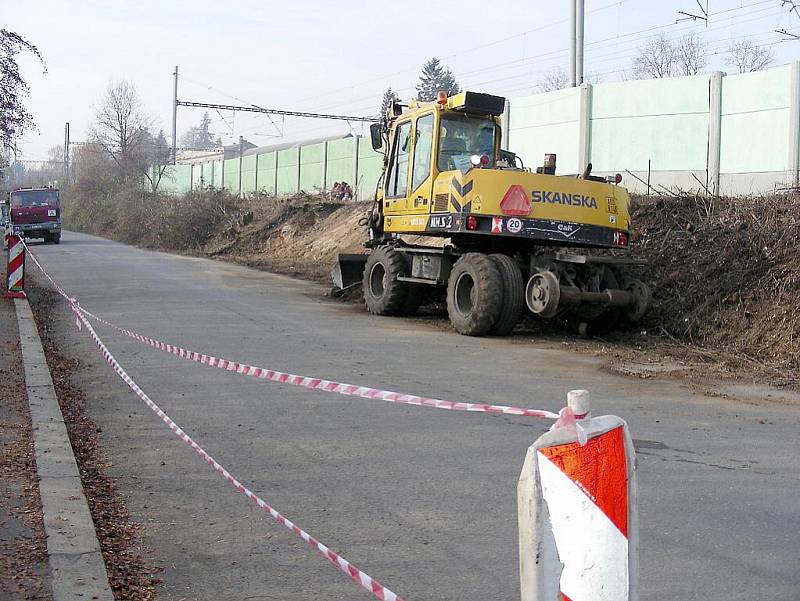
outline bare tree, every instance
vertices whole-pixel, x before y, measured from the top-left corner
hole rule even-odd
[[[536,85],[540,92],[546,92],[565,89],[571,86],[567,75],[563,68],[555,68],[545,73]],[[596,84],[601,82],[601,75],[595,72],[589,72],[584,74],[583,81],[588,84]]]
[[[697,75],[707,64],[707,44],[700,36],[695,33],[691,32],[682,36],[675,49],[676,65],[678,74],[683,75]]]
[[[638,79],[671,77],[675,73],[676,61],[676,49],[672,42],[662,33],[649,39],[644,46],[639,48],[637,54],[633,60],[633,76]]]
[[[681,75],[694,75],[700,72],[708,63],[706,42],[696,33],[688,33],[681,37],[677,42],[673,42],[663,34],[651,37],[644,46],[639,48],[637,54],[633,60],[633,78],[637,79],[656,78],[663,78]]]
[[[774,52],[769,48],[757,45],[750,39],[742,39],[731,43],[728,47],[727,52],[726,65],[737,68],[739,73],[744,73],[762,70],[771,65],[774,61]]]
[[[134,83],[122,80],[109,85],[104,98],[96,110],[96,122],[90,129],[92,141],[104,150],[114,163],[119,177],[124,180],[131,180],[145,178],[155,192],[166,167],[156,140],[150,131],[153,121],[144,109]]]
[[[546,92],[563,89],[569,87],[569,79],[564,69],[556,68],[545,73],[537,84],[537,87],[540,92]]]

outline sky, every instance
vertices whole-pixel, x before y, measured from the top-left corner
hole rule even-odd
[[[538,85],[548,72],[567,69],[569,54],[569,2],[565,0],[506,0],[500,4],[486,0],[302,1],[139,0],[135,2],[110,0],[0,0],[0,27],[17,32],[40,48],[48,71],[29,56],[20,57],[20,67],[32,90],[26,101],[37,127],[22,138],[20,159],[46,160],[48,148],[64,143],[64,122],[70,122],[71,141],[85,141],[96,109],[110,83],[122,79],[133,81],[154,124],[170,137],[174,66],[179,66],[179,100],[231,104],[257,104],[261,107],[352,115],[376,115],[384,89],[391,85],[404,100],[412,97],[422,63],[435,55],[452,70],[463,88],[515,98],[538,92]],[[775,29],[785,29],[800,35],[800,17],[785,0],[708,0],[709,21],[677,21],[680,11],[699,14],[698,0],[586,0],[585,72],[595,82],[619,81],[630,74],[632,58],[650,36],[661,33],[674,40],[694,31],[708,43],[709,70],[732,71],[725,63],[725,50],[732,41],[747,37],[773,50],[776,66],[800,59],[800,40],[788,40]],[[211,111],[212,129],[228,145],[241,136],[258,146],[363,131],[363,124]],[[178,135],[201,120],[203,109],[181,107],[178,111]]]

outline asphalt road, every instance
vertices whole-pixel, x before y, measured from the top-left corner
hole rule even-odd
[[[679,599],[796,601],[800,596],[800,412],[796,406],[763,402],[745,403],[693,394],[683,382],[627,378],[606,373],[597,359],[521,338],[466,338],[424,321],[372,317],[359,307],[323,299],[319,286],[223,263],[141,250],[66,231],[59,246],[32,246],[45,265],[86,308],[120,325],[191,349],[270,368],[442,398],[560,409],[568,389],[588,388],[593,394],[595,414],[612,413],[627,419],[638,449],[640,496],[641,600],[672,601]],[[157,351],[98,327],[108,346],[141,387],[199,443],[263,498],[379,581],[410,600],[512,600],[519,599],[515,489],[526,449],[550,424],[541,420],[401,406],[317,392],[251,379],[197,365]],[[178,600],[335,600],[371,597],[249,503],[175,437],[112,373],[62,304],[57,331],[67,348],[85,362],[79,377],[133,517],[145,526],[145,541],[164,568],[162,598]]]

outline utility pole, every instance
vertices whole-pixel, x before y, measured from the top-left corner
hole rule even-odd
[[[576,35],[577,27],[576,21],[577,5],[576,7],[577,0],[569,0],[570,4],[571,17],[570,22],[570,52],[569,75],[569,83],[570,87],[575,87],[577,82],[576,75],[576,59],[577,39]]]
[[[569,0],[570,4],[570,50],[569,83],[570,87],[575,87],[581,85],[584,80],[584,32],[585,0]]]
[[[576,47],[575,51],[576,57],[575,63],[576,75],[576,85],[581,85],[584,81],[584,28],[585,6],[584,0],[575,0],[577,17],[576,22]]]
[[[174,79],[174,87],[172,113],[172,143],[171,164],[176,164],[177,134],[177,121],[178,93],[178,66],[176,65],[173,73]]]
[[[63,156],[64,166],[64,173],[65,185],[70,185],[69,148],[70,150],[70,137],[69,122],[65,122],[65,135]]]

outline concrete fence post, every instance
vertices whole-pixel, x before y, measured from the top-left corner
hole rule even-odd
[[[296,192],[300,193],[301,187],[301,146],[299,143],[296,147]]]
[[[722,94],[722,81],[724,73],[717,71],[710,73],[709,84],[709,111],[708,134],[707,175],[707,188],[716,197],[720,192],[720,162],[721,140]]]
[[[276,197],[278,193],[278,188],[279,176],[278,178],[279,155],[280,151],[276,150],[272,152],[274,152],[274,192]]]
[[[359,145],[360,137],[356,135],[353,138],[353,160],[352,183],[351,187],[353,192],[353,201],[357,201],[359,198],[359,184],[358,180],[359,162]]]
[[[510,121],[511,105],[510,101],[506,98],[502,119],[502,127],[501,148],[505,150],[509,150],[510,138]]]
[[[254,160],[254,193],[257,194],[259,193],[258,180],[258,172],[259,154],[256,154]]]
[[[582,173],[590,161],[590,135],[591,103],[591,84],[582,83],[579,88],[580,99],[579,100],[579,129],[578,152],[578,173]]]
[[[238,160],[238,197],[242,199],[242,178],[243,156],[243,138],[240,134],[239,139]]]
[[[791,84],[790,99],[790,120],[789,129],[788,162],[787,166],[790,171],[790,180],[792,187],[798,187],[800,183],[800,71],[800,61],[794,61],[791,65],[791,73],[790,80]]]
[[[554,426],[529,447],[518,484],[518,512],[521,601],[553,601],[559,599],[574,601],[638,601],[638,523],[634,448],[626,423],[616,416],[591,417],[588,391],[578,390],[568,393],[568,406]]]
[[[328,142],[327,140],[322,143],[322,154],[321,177],[321,185],[323,194],[328,188],[327,183],[327,168],[328,146]]]

